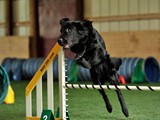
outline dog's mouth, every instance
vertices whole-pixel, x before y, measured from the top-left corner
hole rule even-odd
[[[74,41],[72,40],[70,40],[68,41],[61,38],[60,39],[59,37],[58,42],[61,47],[62,45],[64,49],[69,49],[70,48],[74,45]]]
[[[63,48],[68,49],[70,48],[69,44],[67,44],[63,46]]]
[[[69,42],[71,43],[65,44],[63,46],[64,49],[68,49],[72,47],[74,44],[74,42]]]

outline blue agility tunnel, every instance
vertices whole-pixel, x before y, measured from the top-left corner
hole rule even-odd
[[[4,68],[0,65],[0,104],[2,104],[4,100],[5,99],[8,92],[8,88],[10,84],[9,78],[7,73]]]
[[[149,57],[145,59],[140,58],[136,57],[134,58],[128,57],[130,58],[122,58],[122,64],[119,69],[119,74],[124,76],[126,82],[146,82],[144,81],[151,82],[158,82],[160,79],[160,69],[158,61],[153,57]],[[2,64],[6,70],[12,80],[20,80],[31,79],[34,75],[45,59],[46,58],[38,58],[24,59],[6,58],[2,63]],[[66,68],[68,77],[70,82],[83,81],[91,81],[91,78],[89,70],[80,66],[77,65],[75,60],[72,58],[70,58],[66,60],[67,67],[66,65]],[[58,80],[58,58],[56,57],[53,61],[53,72],[54,80]],[[46,72],[43,77],[43,79],[47,79],[47,77]]]
[[[153,57],[149,57],[144,60],[143,69],[146,81],[148,82],[155,83],[153,82],[158,82],[160,79],[160,67],[158,61]]]
[[[137,57],[135,58],[122,58],[122,65],[121,65],[119,70],[119,74],[124,76],[127,82],[139,83],[146,82],[152,83],[154,82],[158,82],[160,79],[160,69],[158,61],[153,57],[148,57],[145,59],[141,58],[137,58]]]

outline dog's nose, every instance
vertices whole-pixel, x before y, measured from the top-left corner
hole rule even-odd
[[[67,41],[65,38],[60,37],[59,39],[58,37],[58,41],[59,45],[63,46],[69,43]]]
[[[63,46],[63,40],[64,39],[60,38],[58,40],[59,45]]]

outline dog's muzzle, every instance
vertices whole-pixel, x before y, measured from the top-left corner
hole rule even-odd
[[[67,49],[70,48],[70,44],[69,46],[68,41],[62,38],[58,38],[58,42],[60,46],[62,46]]]
[[[58,38],[58,42],[60,46],[63,46],[67,44],[68,43],[65,39],[61,38]]]

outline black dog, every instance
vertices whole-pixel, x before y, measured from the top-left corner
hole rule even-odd
[[[92,23],[93,22],[85,20],[83,21],[78,21],[70,20],[67,18],[63,18],[65,19],[60,20],[61,28],[61,34],[58,39],[58,41],[59,45],[63,46],[64,49],[70,48],[70,50],[76,54],[75,59],[79,65],[89,69],[94,84],[104,85],[102,84],[104,84],[106,80],[112,85],[119,85],[118,78],[119,77],[117,71],[122,62],[121,59],[111,58],[106,50],[106,47],[104,42],[102,38],[98,32],[93,28]],[[129,116],[128,111],[123,98],[122,94],[120,90],[116,90],[124,115],[127,117]],[[112,107],[104,90],[102,89],[97,90],[99,91],[102,96],[106,106],[107,110],[111,113],[112,111]]]

